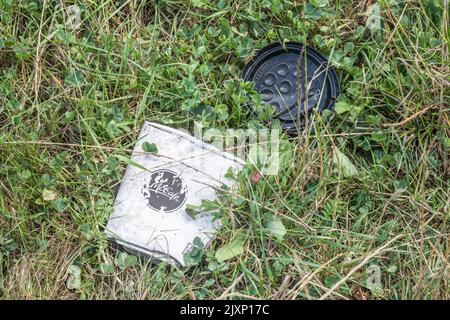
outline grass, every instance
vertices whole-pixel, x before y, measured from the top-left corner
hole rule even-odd
[[[252,1],[228,0],[80,1],[82,25],[74,31],[67,27],[66,8],[77,1],[0,0],[0,299],[161,299],[258,298],[281,299],[450,299],[449,120],[449,9],[447,0],[314,1],[274,0]],[[206,127],[237,128],[261,125],[260,119],[252,118],[243,108],[252,86],[240,81],[240,70],[258,49],[271,42],[288,40],[307,43],[327,55],[339,74],[341,90],[335,113],[313,114],[312,129],[300,133],[297,140],[282,139],[280,174],[264,177],[256,183],[251,177],[255,169],[247,166],[239,176],[239,192],[222,195],[220,202],[224,225],[213,245],[205,249],[199,265],[180,270],[164,263],[157,265],[127,256],[106,241],[102,232],[112,208],[114,196],[127,165],[115,156],[129,156],[142,123],[149,120],[191,130],[195,119]],[[246,238],[242,254],[219,264],[213,256],[218,249],[242,235]],[[267,217],[275,218],[287,229],[283,237],[275,237],[266,231]]]

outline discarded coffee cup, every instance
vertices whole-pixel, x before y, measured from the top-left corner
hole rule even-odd
[[[205,247],[214,237],[221,223],[211,212],[204,212],[193,219],[186,211],[187,205],[200,206],[204,200],[215,201],[218,196],[216,191],[225,185],[230,188],[235,182],[226,175],[231,168],[236,172],[242,169],[244,161],[196,138],[185,132],[159,124],[146,122],[142,129],[114,203],[114,210],[109,219],[105,232],[108,238],[114,241],[133,254],[150,258],[156,261],[163,260],[173,264],[186,265],[184,258],[194,249],[196,241],[201,241]],[[156,152],[144,152],[144,144],[151,145]]]

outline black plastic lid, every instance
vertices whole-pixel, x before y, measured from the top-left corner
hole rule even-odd
[[[293,135],[302,127],[302,118],[305,114],[305,108],[308,112],[315,107],[320,111],[327,109],[332,110],[336,99],[339,93],[339,82],[335,71],[321,54],[308,46],[295,42],[287,42],[284,47],[279,43],[272,44],[261,49],[253,59],[245,67],[243,71],[243,80],[248,81],[253,81],[255,90],[260,93],[264,102],[274,107],[275,114],[273,119],[279,119],[282,127],[288,134]],[[255,112],[250,104],[250,109]]]

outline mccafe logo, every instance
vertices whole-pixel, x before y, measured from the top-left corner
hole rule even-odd
[[[141,192],[150,208],[159,212],[165,213],[172,212],[180,208],[185,203],[187,195],[187,187],[180,175],[171,170],[165,169],[161,169],[152,172],[148,181],[142,188]]]

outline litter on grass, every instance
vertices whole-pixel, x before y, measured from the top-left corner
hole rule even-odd
[[[285,131],[292,136],[296,136],[302,128],[305,116],[314,108],[321,112],[326,109],[332,110],[340,90],[339,85],[339,80],[335,71],[324,56],[312,48],[297,42],[289,42],[284,45],[276,43],[263,47],[245,67],[242,74],[244,81],[254,81],[254,89],[259,92],[264,103],[270,105],[274,112],[272,119],[267,124],[274,120],[278,120]],[[254,115],[258,113],[250,104],[248,106]]]
[[[220,220],[215,219],[212,212],[203,212],[193,218],[186,211],[187,205],[200,206],[203,200],[215,201],[218,197],[216,190],[224,185],[232,187],[234,181],[225,177],[229,170],[239,171],[244,166],[244,161],[186,133],[160,124],[146,122],[142,128],[115,200],[114,209],[109,219],[105,232],[108,238],[116,242],[130,252],[140,256],[150,257],[156,261],[163,260],[173,264],[185,265],[184,256],[194,248],[193,241],[199,238],[205,246],[209,244],[220,226]]]
[[[232,187],[233,181],[225,177],[230,169],[238,171],[243,167],[244,161],[182,131],[158,124],[145,122],[127,168],[116,198],[113,212],[109,219],[105,233],[108,237],[124,247],[128,251],[137,255],[151,257],[156,260],[164,260],[173,264],[188,265],[190,261],[185,261],[185,257],[199,248],[209,244],[220,226],[220,220],[216,220],[212,212],[202,212],[194,217],[185,210],[190,206],[200,206],[204,200],[217,200],[216,189],[224,185]],[[277,43],[264,47],[244,69],[243,74],[244,81],[253,81],[256,89],[261,95],[264,102],[273,107],[275,112],[274,119],[280,120],[281,128],[291,135],[296,135],[302,126],[302,118],[315,107],[319,110],[332,109],[339,92],[339,83],[336,73],[323,56],[313,49],[299,43],[290,42],[283,46]],[[278,140],[271,136],[271,149],[274,154],[266,161],[263,173],[275,174],[278,168]],[[249,155],[254,164],[261,160],[258,156],[262,151],[255,152],[259,148],[250,148]],[[283,232],[279,227],[278,233],[282,236]],[[274,228],[278,225],[273,223]]]

